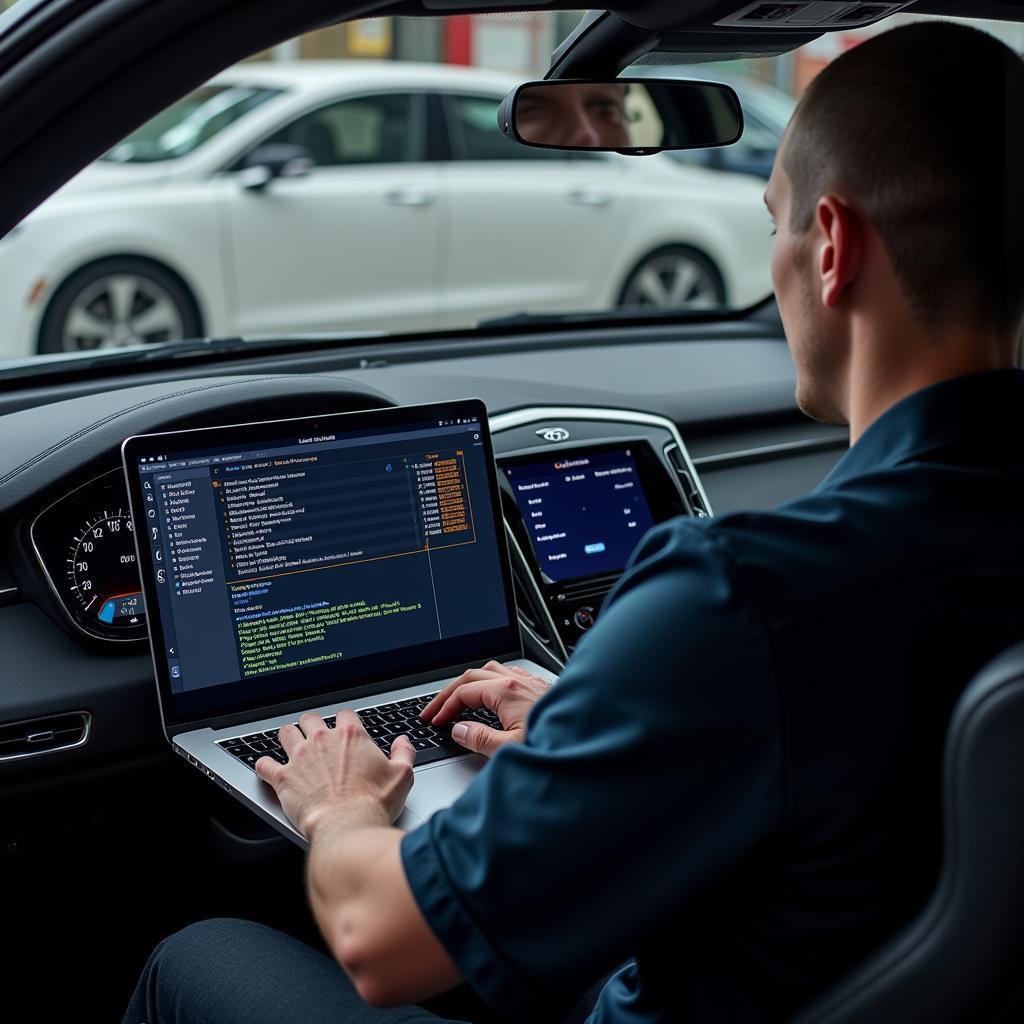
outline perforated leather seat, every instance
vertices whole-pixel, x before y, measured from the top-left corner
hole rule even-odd
[[[943,783],[944,853],[937,889],[921,914],[879,952],[800,1014],[791,1024],[883,1024],[889,1022],[924,1024],[980,1024],[1007,1013],[1006,1000],[1020,978],[1018,959],[1024,934],[1024,642],[1003,653],[981,671],[961,697],[953,714],[946,742]]]

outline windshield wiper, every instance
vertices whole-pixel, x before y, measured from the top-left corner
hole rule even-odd
[[[137,366],[192,358],[203,359],[243,352],[247,354],[274,349],[334,345],[350,341],[369,341],[389,336],[385,331],[366,331],[281,336],[221,337],[177,340],[127,348],[115,348],[81,352],[40,355],[0,363],[0,383],[58,372],[79,373],[94,369],[109,370],[124,366]]]
[[[493,328],[528,326],[547,324],[587,324],[592,325],[608,322],[636,321],[646,323],[704,322],[717,321],[734,316],[737,311],[724,307],[717,307],[699,310],[634,307],[618,307],[605,310],[570,311],[559,313],[543,313],[521,312],[478,321],[474,326],[481,330]]]

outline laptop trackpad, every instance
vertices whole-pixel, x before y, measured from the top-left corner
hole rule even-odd
[[[488,760],[478,754],[449,762],[427,766],[415,772],[414,783],[407,802],[407,812],[397,824],[401,827],[415,827],[419,822],[410,821],[407,825],[404,819],[414,817],[424,821],[437,811],[451,805],[468,786]]]

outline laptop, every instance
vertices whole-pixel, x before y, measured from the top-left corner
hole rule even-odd
[[[330,728],[340,709],[356,710],[373,741],[386,753],[396,733],[407,732],[417,750],[415,781],[398,827],[413,828],[456,799],[486,762],[417,718],[426,701],[464,670],[490,660],[513,664],[553,682],[551,673],[523,657],[491,441],[484,403],[471,400],[131,436],[122,445],[138,563],[144,592],[162,725],[172,749],[301,847],[308,844],[285,815],[271,786],[258,778],[253,765],[262,755],[286,762],[276,732],[308,710],[322,715]],[[466,714],[496,725],[489,711]]]

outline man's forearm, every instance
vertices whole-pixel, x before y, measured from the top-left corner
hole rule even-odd
[[[311,842],[307,865],[307,884],[312,912],[330,950],[367,1003],[384,1006],[417,1001],[448,989],[461,980],[461,976],[422,918],[406,880],[401,858],[402,832],[390,825],[379,807],[344,807],[311,822],[306,834]]]
[[[381,840],[374,833],[393,832],[400,837],[398,830],[392,828],[382,807],[368,801],[337,806],[316,815],[307,825],[306,831],[310,846],[307,861],[307,888],[313,914],[326,940],[332,943],[332,933],[343,926],[347,912],[351,912],[353,901],[366,894],[368,875],[366,859]]]

